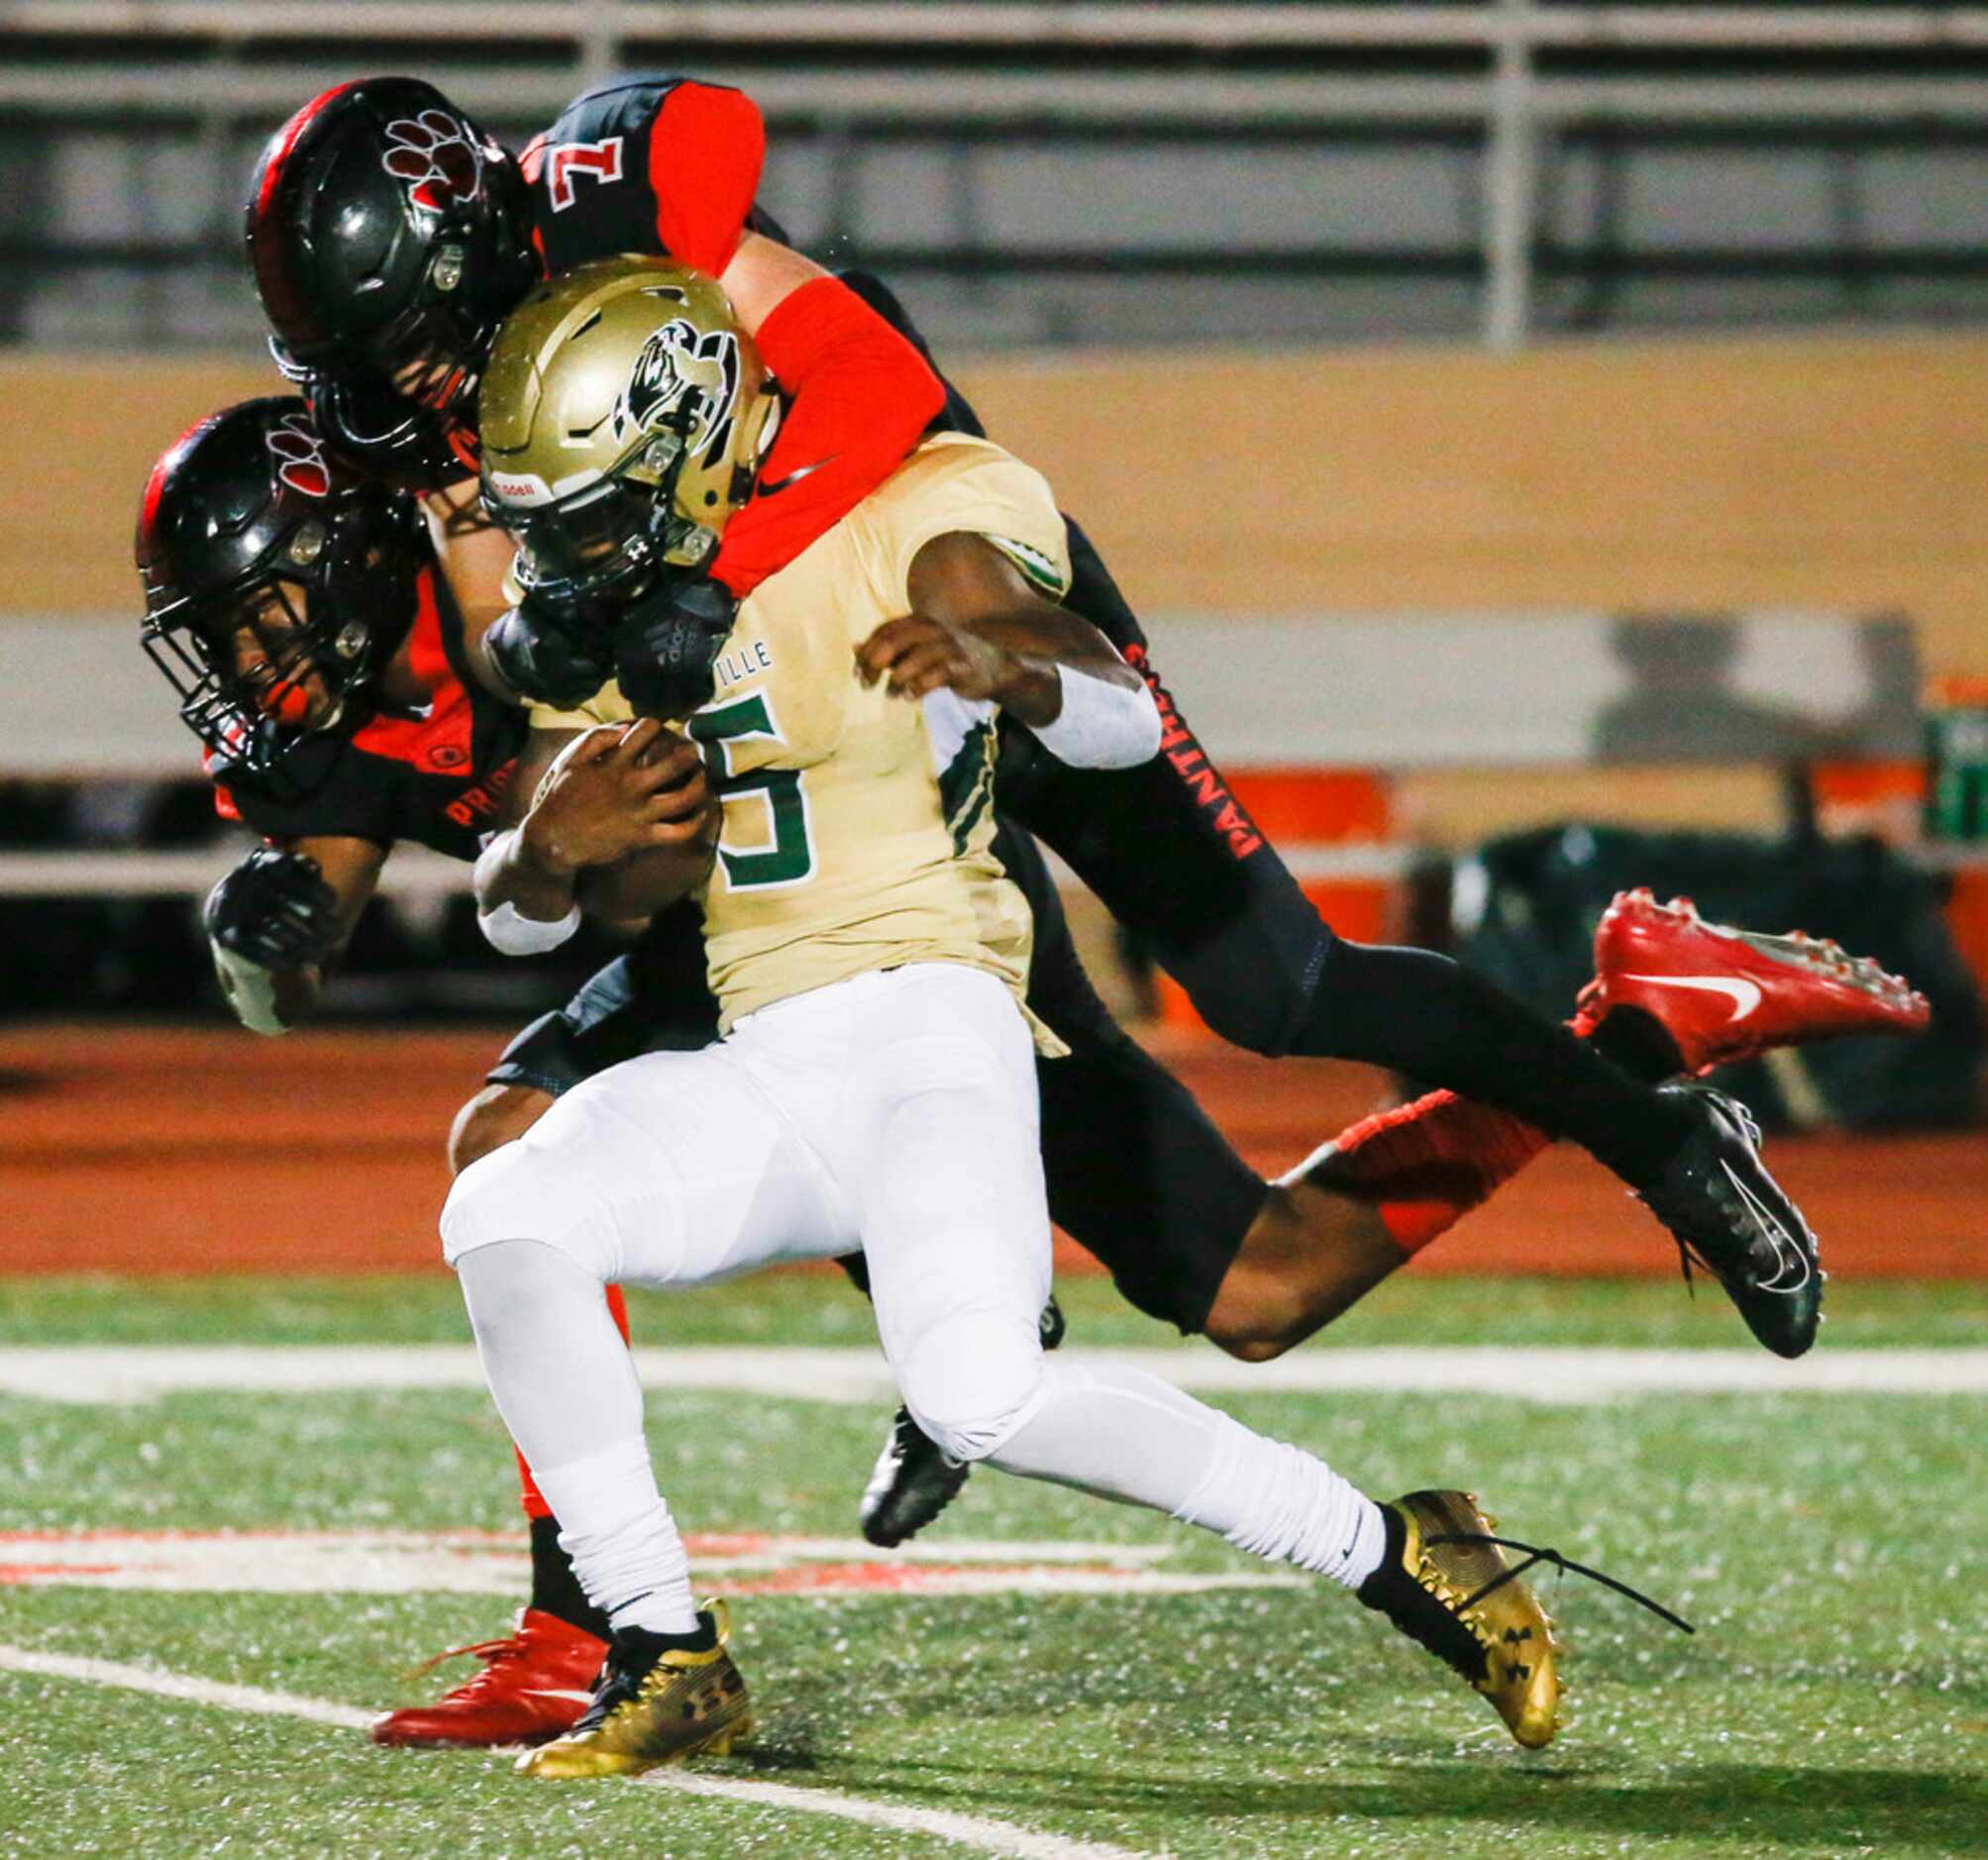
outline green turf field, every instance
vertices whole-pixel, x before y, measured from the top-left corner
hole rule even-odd
[[[1543,1585],[1567,1642],[1573,1725],[1541,1755],[1512,1748],[1481,1701],[1332,1589],[1080,1594],[740,1594],[736,1644],[759,1701],[759,1744],[702,1772],[978,1818],[977,1846],[742,1800],[624,1783],[549,1785],[514,1779],[503,1756],[378,1751],[356,1730],[67,1677],[0,1670],[8,1782],[0,1791],[0,1853],[782,1856],[1025,1852],[1052,1855],[1988,1854],[1988,1504],[1977,1478],[1988,1396],[1873,1396],[1668,1395],[1583,1407],[1381,1393],[1223,1396],[1245,1420],[1308,1445],[1380,1495],[1422,1483],[1471,1485],[1516,1532],[1602,1564],[1694,1619],[1692,1640],[1575,1578]],[[517,1512],[504,1435],[479,1394],[440,1389],[277,1396],[197,1390],[124,1407],[0,1398],[0,1564],[37,1564],[36,1532],[514,1532]],[[0,1581],[0,1643],[369,1709],[426,1696],[394,1676],[434,1650],[500,1630],[513,1600],[498,1592],[268,1593],[217,1578],[212,1588],[157,1591]],[[880,1409],[652,1390],[651,1431],[665,1488],[685,1529],[845,1540],[885,1416]],[[35,1281],[0,1287],[4,1343],[448,1343],[465,1335],[451,1283],[380,1286],[262,1282],[140,1288]],[[1680,1289],[1445,1282],[1392,1288],[1339,1333],[1347,1343],[1735,1344],[1743,1340],[1716,1298],[1688,1307]],[[1157,1518],[982,1472],[934,1536],[980,1558],[1003,1540],[1081,1544],[1129,1571],[1212,1580],[1262,1567]],[[859,1344],[864,1313],[834,1281],[801,1278],[639,1304],[644,1342]],[[1981,1288],[1837,1287],[1827,1349],[1976,1343],[1988,1308]],[[1068,1289],[1081,1342],[1164,1342],[1084,1284]]]

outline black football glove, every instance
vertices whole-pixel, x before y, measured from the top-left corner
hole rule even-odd
[[[524,602],[501,615],[484,634],[483,650],[490,665],[510,688],[525,698],[568,710],[593,696],[615,673],[607,631],[575,615],[567,615],[528,595]]]
[[[685,718],[709,701],[714,692],[714,663],[734,624],[737,600],[723,585],[705,576],[669,583],[624,610],[614,638],[614,669],[624,697],[638,714],[673,720]]]
[[[202,921],[212,941],[222,948],[265,969],[288,970],[324,960],[336,935],[338,899],[314,860],[304,855],[262,847],[226,875],[207,895]]]

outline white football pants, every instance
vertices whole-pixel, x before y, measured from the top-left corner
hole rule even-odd
[[[1263,1439],[1149,1375],[1045,1362],[1036,1320],[1050,1290],[1050,1232],[1038,1146],[1034,1057],[1026,1021],[997,978],[961,966],[928,964],[864,975],[779,1003],[741,1020],[723,1043],[694,1053],[652,1053],[611,1069],[567,1092],[528,1133],[459,1175],[441,1218],[445,1257],[459,1270],[495,1400],[555,1513],[583,1585],[619,1623],[680,1627],[689,1615],[681,1547],[646,1468],[639,1387],[599,1294],[603,1284],[697,1285],[772,1263],[865,1251],[882,1346],[911,1415],[950,1454],[1147,1505],[1220,1531],[1238,1544],[1356,1584],[1380,1557],[1377,1509],[1310,1456]]]

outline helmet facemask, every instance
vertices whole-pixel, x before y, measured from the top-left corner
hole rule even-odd
[[[316,457],[309,463],[324,490],[300,497],[281,480],[258,485],[238,457],[212,464],[198,452],[175,475],[169,454],[158,498],[150,501],[140,549],[147,603],[141,643],[180,697],[180,716],[211,754],[250,775],[266,777],[302,742],[352,734],[377,712],[380,680],[410,627],[417,603],[418,526],[409,500]],[[211,424],[252,424],[260,409],[297,404],[264,401]],[[272,429],[276,441],[295,437],[303,418],[292,414]]]
[[[374,369],[321,372],[295,361],[278,338],[270,337],[268,346],[279,369],[302,392],[320,429],[337,449],[388,483],[426,495],[475,473],[480,459],[473,431],[401,397],[390,378]]]
[[[548,504],[517,512],[498,512],[521,546],[516,571],[521,584],[541,598],[570,611],[609,610],[639,599],[672,573],[689,573],[714,552],[717,536],[680,513],[675,492],[686,457],[682,437],[671,431],[646,437],[625,462],[598,480]]]

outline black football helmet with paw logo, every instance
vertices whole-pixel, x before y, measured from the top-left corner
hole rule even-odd
[[[257,286],[286,370],[305,387],[329,433],[369,465],[409,482],[473,471],[476,395],[485,355],[497,325],[540,276],[530,240],[528,193],[514,156],[429,83],[388,75],[340,84],[314,98],[270,139],[256,168],[247,209],[247,241]]]
[[[378,681],[414,620],[427,533],[411,497],[363,474],[328,445],[302,399],[285,396],[247,401],[196,423],[155,465],[140,511],[135,558],[146,589],[142,644],[182,699],[179,714],[233,780],[294,784],[312,762],[311,747],[361,727],[376,710]]]

